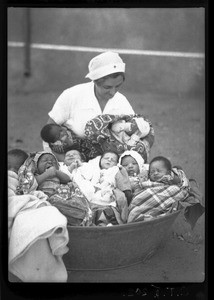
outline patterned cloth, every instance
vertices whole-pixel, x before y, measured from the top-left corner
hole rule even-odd
[[[50,196],[48,200],[50,204],[56,207],[61,213],[67,217],[68,225],[73,226],[88,226],[92,225],[92,213],[89,202],[86,198],[82,193],[79,188],[75,183],[70,183],[66,185],[61,184],[57,189],[55,193],[51,196]]]
[[[159,182],[153,182],[149,180],[142,183],[142,190],[133,198],[131,203],[129,207],[128,218],[127,223],[131,222],[142,221],[142,220],[158,216],[166,213],[171,211],[174,207],[175,209],[177,203],[180,202],[185,201],[189,195],[189,182],[185,174],[182,170],[177,170],[177,173],[181,179],[182,183],[181,186],[174,185],[170,185]]]
[[[25,161],[23,165],[20,168],[18,172],[18,178],[19,184],[17,187],[17,189],[16,194],[19,195],[24,194],[28,194],[32,191],[36,190],[38,186],[37,182],[34,176],[34,174],[36,170],[36,165],[34,161],[34,159],[35,153],[32,153]]]
[[[77,136],[74,132],[66,127],[67,126],[62,125],[62,126],[66,131],[68,136],[72,143],[72,146],[68,146],[60,141],[58,141],[54,143],[49,143],[49,147],[53,150],[54,144],[55,145],[62,145],[64,153],[68,152],[70,150],[78,150],[82,155],[85,161],[87,161],[90,159],[94,158],[99,155],[102,154],[102,150],[100,147],[100,145],[95,142],[92,142],[86,139],[81,138]],[[57,153],[55,149],[54,150]]]
[[[92,212],[93,224],[97,226],[106,226],[109,224],[114,225],[123,224],[127,223],[128,210],[128,206],[124,193],[120,190],[116,188],[113,192],[116,200],[116,206],[108,205],[101,205],[93,203],[90,203],[90,208],[91,206]]]
[[[145,162],[147,162],[149,157],[150,149],[154,142],[154,130],[151,123],[148,119],[144,118],[150,125],[150,132],[146,137],[142,138],[137,142],[135,146],[131,146],[121,142],[115,138],[115,137],[112,133],[109,128],[112,123],[117,121],[122,118],[127,122],[132,122],[131,129],[127,134],[131,136],[138,128],[136,122],[134,118],[139,117],[144,117],[138,114],[132,115],[113,115],[103,114],[105,115],[100,115],[91,120],[86,123],[85,132],[87,139],[94,143],[99,143],[103,152],[108,151],[112,151],[116,152],[120,155],[126,150],[135,150],[143,157]]]

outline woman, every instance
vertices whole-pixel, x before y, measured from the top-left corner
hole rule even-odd
[[[49,114],[49,118],[47,123],[56,123],[60,125],[64,125],[73,131],[79,137],[84,138],[84,131],[87,121],[101,114],[110,114],[114,115],[119,114],[134,114],[134,110],[125,96],[118,92],[125,79],[125,64],[118,54],[114,52],[105,52],[96,56],[90,61],[88,67],[90,72],[85,76],[91,80],[91,82],[80,84],[67,89],[59,96]],[[53,150],[57,152],[63,152],[59,145]],[[48,145],[44,142],[44,149],[47,149]]]

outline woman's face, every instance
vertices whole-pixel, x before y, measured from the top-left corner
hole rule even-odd
[[[55,167],[56,169],[60,168],[58,166],[58,164],[54,156],[50,154],[44,154],[39,158],[37,166],[38,172],[40,174],[44,173],[47,169],[51,167]]]
[[[156,161],[151,164],[150,163],[149,176],[151,181],[156,181],[160,180],[163,176],[168,174],[168,171],[164,164],[164,162],[160,161]]]
[[[64,163],[68,166],[70,166],[71,163],[77,161],[75,160],[79,160],[82,161],[81,156],[79,152],[80,151],[75,150],[71,150],[69,151],[65,154],[65,156]]]
[[[118,159],[117,155],[114,153],[105,153],[101,160],[100,165],[101,165],[101,169],[109,169],[109,168],[117,165]]]
[[[124,81],[124,77],[121,75],[116,76],[118,77],[112,78],[107,78],[102,82],[97,84],[96,82],[95,85],[95,94],[98,100],[103,100],[107,101],[113,97],[116,94],[123,83]]]
[[[132,156],[129,155],[122,158],[121,164],[127,171],[129,176],[135,176],[135,175],[139,174],[139,166],[137,162]]]

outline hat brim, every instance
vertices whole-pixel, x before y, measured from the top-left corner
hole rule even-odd
[[[125,73],[125,63],[113,63],[115,64],[110,64],[106,66],[104,66],[88,73],[85,77],[86,78],[88,78],[92,80],[96,80],[106,76],[112,74],[120,72]]]

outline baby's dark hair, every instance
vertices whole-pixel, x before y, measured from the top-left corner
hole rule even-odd
[[[43,141],[47,142],[48,143],[52,143],[56,142],[57,139],[56,138],[52,133],[52,129],[55,127],[59,127],[60,129],[60,125],[53,123],[49,123],[51,124],[46,124],[42,129],[40,133],[40,135]]]
[[[108,153],[112,153],[116,155],[117,157],[117,162],[119,162],[119,154],[117,152],[109,150],[108,150],[104,152],[101,156],[99,163],[99,167],[101,168],[101,161],[104,155]]]
[[[15,169],[18,173],[18,171],[21,166],[29,156],[24,150],[20,149],[12,149],[8,151],[8,169],[14,168],[12,169]]]
[[[158,157],[155,157],[150,161],[149,166],[149,173],[150,171],[150,167],[153,162],[159,161],[163,162],[167,170],[170,171],[172,170],[172,166],[170,161],[166,157],[160,156],[156,156]]]

